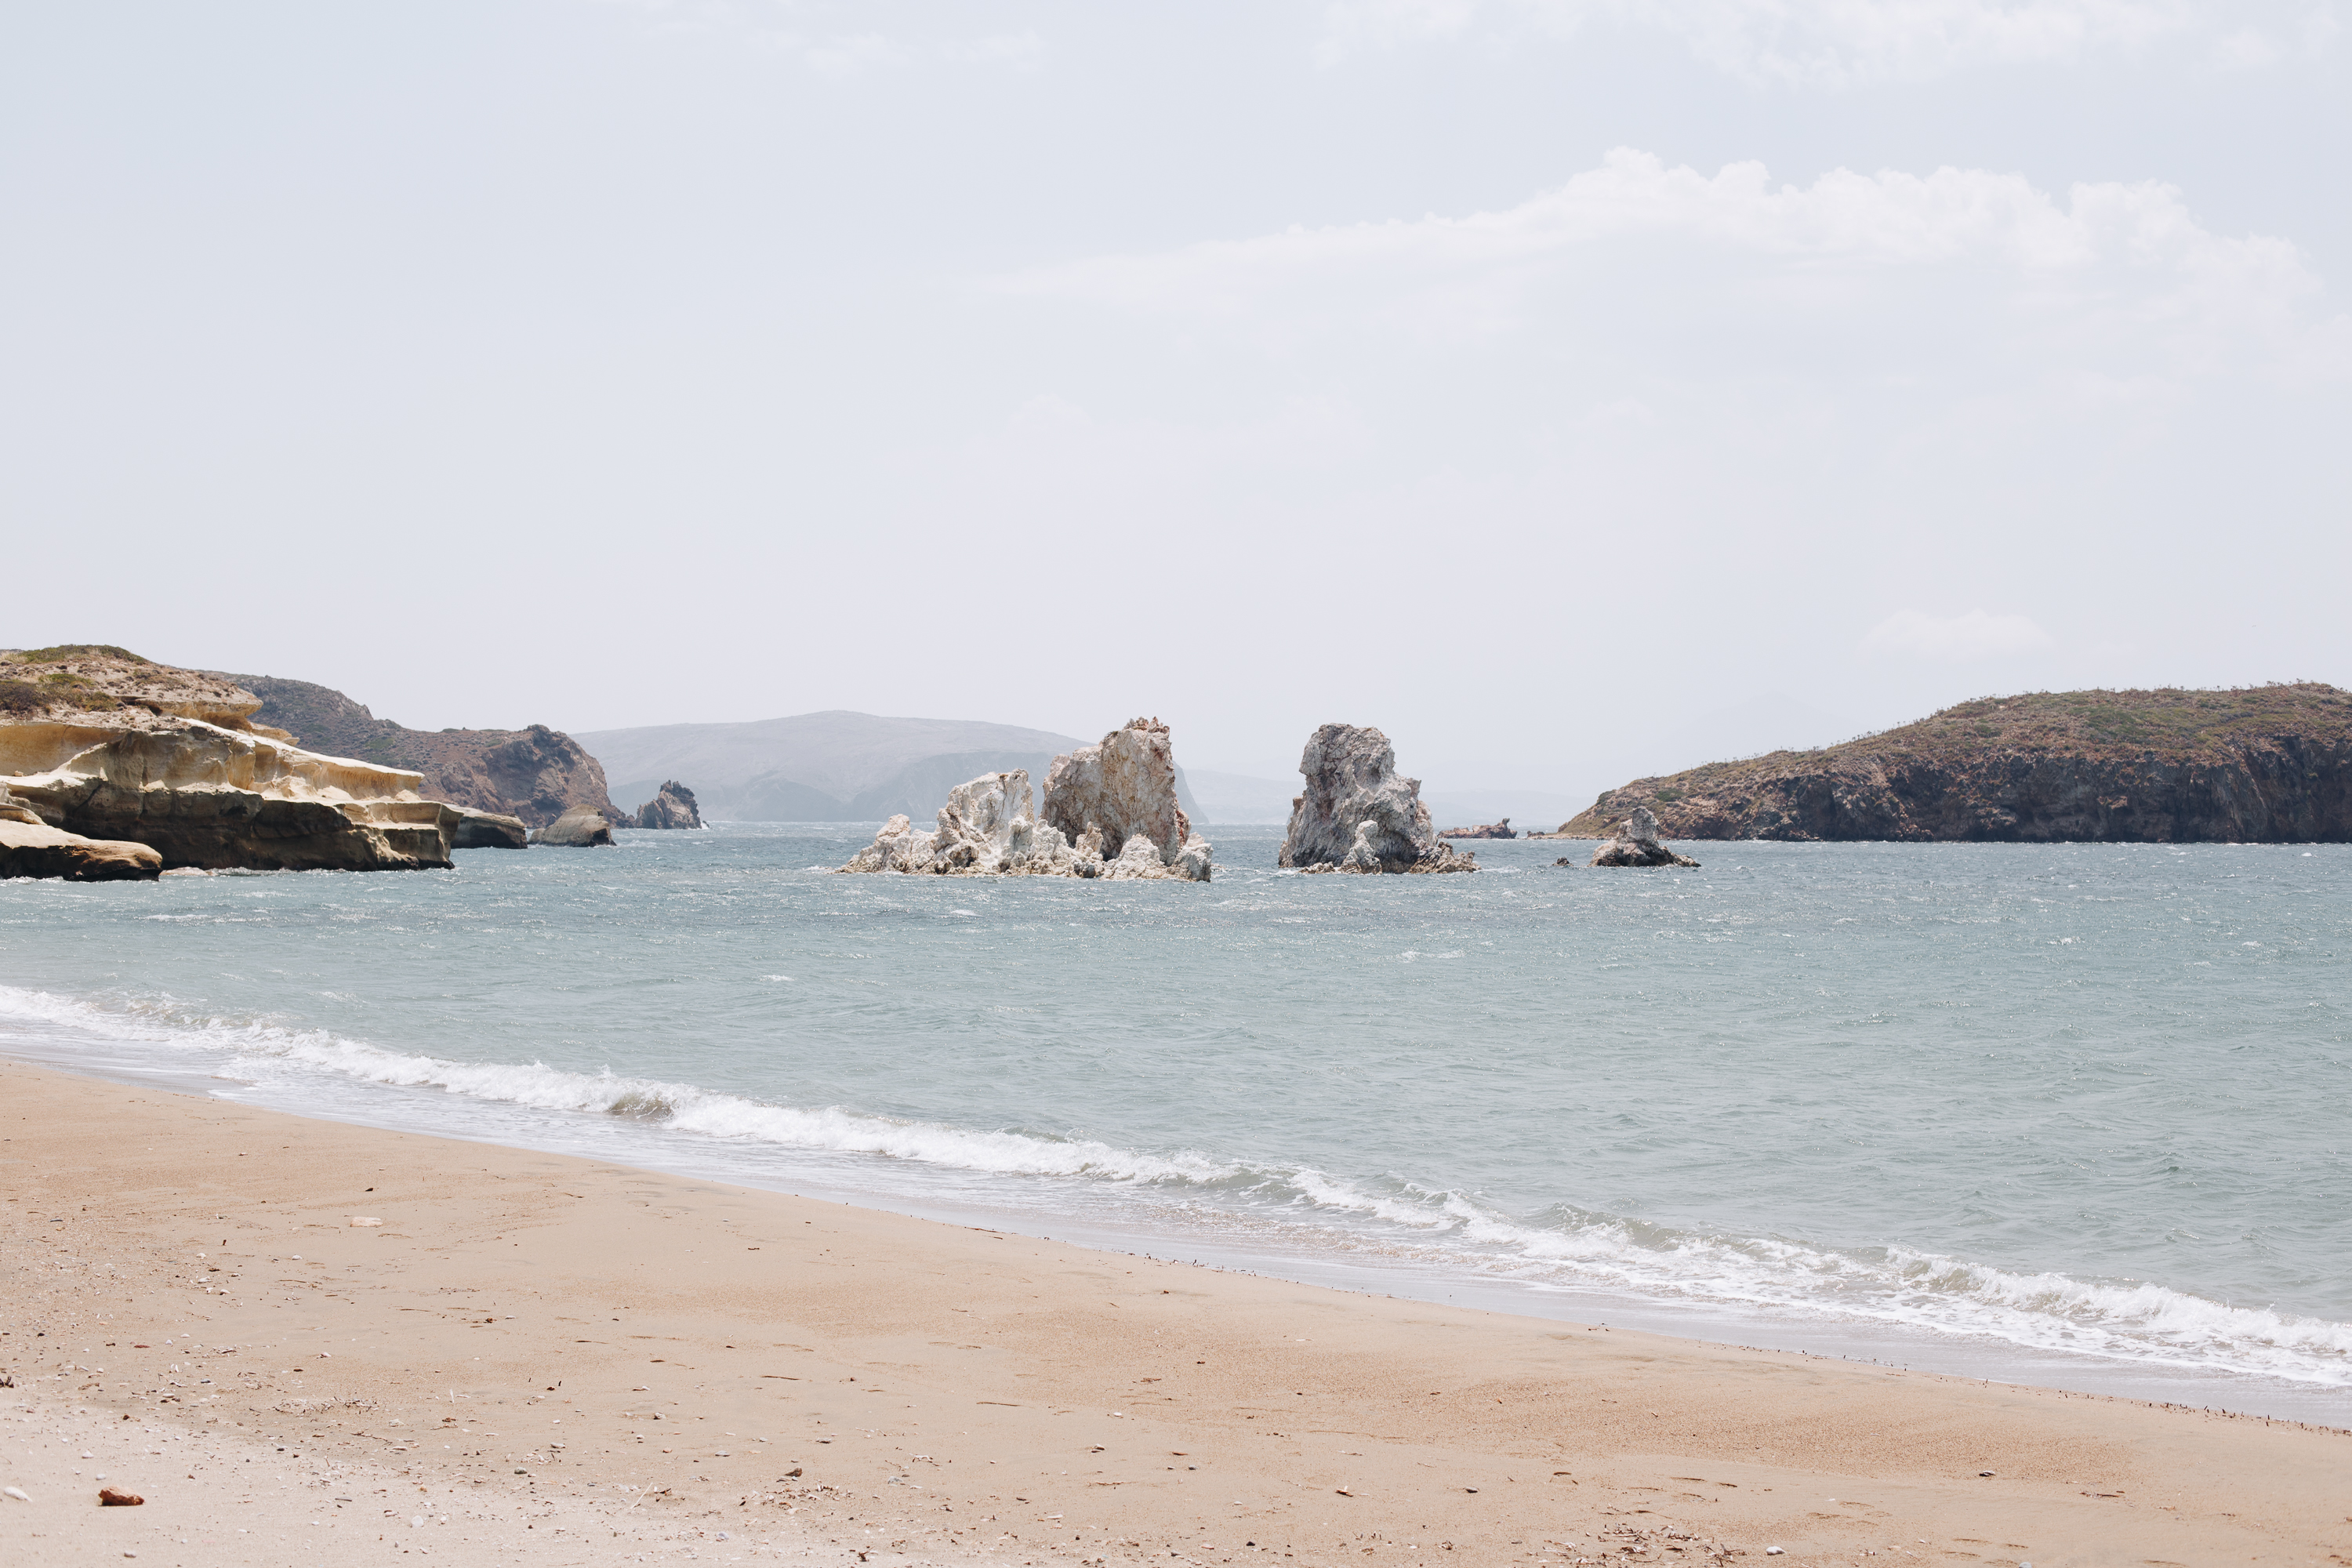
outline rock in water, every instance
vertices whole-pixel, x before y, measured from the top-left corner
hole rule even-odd
[[[675,780],[663,782],[655,799],[641,805],[636,813],[635,826],[646,829],[684,829],[704,827],[694,793],[682,784]]]
[[[1659,839],[1660,827],[1654,816],[1647,807],[1637,807],[1617,828],[1616,837],[1599,847],[1588,865],[1594,867],[1648,867],[1673,866],[1696,868],[1700,863],[1668,849]]]
[[[79,880],[150,879],[159,876],[163,866],[160,853],[145,845],[127,841],[90,839],[47,826],[34,812],[15,801],[5,785],[0,785],[0,878],[52,878]]]
[[[530,836],[530,844],[558,847],[610,847],[613,843],[612,827],[600,810],[592,805],[582,805],[572,807],[546,826],[532,831]]]
[[[1437,837],[1446,839],[1476,839],[1505,840],[1517,838],[1517,833],[1509,826],[1509,819],[1504,816],[1495,824],[1442,830]]]
[[[1169,728],[1156,719],[1136,718],[1098,742],[1055,758],[1046,779],[1042,817],[1074,845],[1090,831],[1099,833],[1104,843],[1120,847],[1115,866],[1140,867],[1131,851],[1139,837],[1151,847],[1160,866],[1183,879],[1209,880],[1210,844],[1193,831],[1177,799]],[[1143,875],[1142,870],[1113,871],[1110,876]]]
[[[1105,859],[1106,830],[1090,820],[1074,840],[1034,810],[1033,787],[1025,769],[982,775],[955,787],[932,830],[916,829],[905,814],[892,816],[872,844],[840,868],[845,872],[895,872],[947,875],[1069,876],[1111,879],[1211,879],[1210,846],[1205,839],[1188,831],[1171,859],[1146,832],[1129,833],[1115,857]],[[1056,759],[1056,774],[1071,757]]]
[[[495,847],[520,849],[528,846],[530,829],[520,817],[455,806],[458,819],[452,831],[451,845],[452,849]]]
[[[1397,775],[1392,746],[1380,730],[1334,723],[1320,726],[1307,743],[1300,765],[1307,791],[1295,799],[1287,836],[1278,856],[1278,865],[1305,871],[1373,873],[1430,873],[1476,870],[1474,855],[1454,852],[1433,829],[1427,806],[1419,799],[1420,781]]]

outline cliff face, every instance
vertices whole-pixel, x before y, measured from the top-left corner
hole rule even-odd
[[[423,775],[425,794],[474,810],[516,816],[533,827],[545,827],[573,807],[590,806],[613,825],[633,820],[612,805],[602,765],[569,736],[539,724],[520,731],[475,730],[415,731],[373,716],[367,707],[330,688],[289,679],[223,674],[218,678],[259,697],[256,721],[282,729],[305,749],[410,770]]]
[[[302,751],[278,730],[252,721],[260,700],[221,678],[163,666],[111,647],[74,646],[0,654],[0,777],[14,804],[58,834],[148,846],[165,868],[400,869],[449,866],[449,844],[464,814],[419,795],[415,773]]]
[[[1815,752],[1782,752],[1637,781],[1612,791],[1559,830],[1564,837],[1603,837],[1637,805],[1651,809],[1666,838],[2040,842],[2352,842],[2352,694],[2313,682],[2236,690],[2078,691],[1986,699],[1953,707],[1911,725]]]

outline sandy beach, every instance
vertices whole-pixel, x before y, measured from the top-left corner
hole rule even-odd
[[[1659,1562],[2172,1563],[2352,1562],[2352,1433],[1340,1293],[589,1162],[288,1117],[188,1095],[0,1065],[0,1557],[7,1563],[342,1563],[411,1555],[455,1563],[721,1561],[1465,1564]],[[100,1506],[101,1486],[142,1496],[139,1508]]]

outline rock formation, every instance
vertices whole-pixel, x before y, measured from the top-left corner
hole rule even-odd
[[[1051,875],[1121,879],[1211,880],[1211,844],[1194,832],[1175,799],[1174,774],[1167,728],[1157,721],[1138,719],[1097,743],[1057,757],[1051,767],[1043,811],[1033,809],[1033,787],[1025,769],[984,774],[953,789],[932,830],[915,829],[907,815],[894,816],[871,845],[841,868],[850,872],[892,871],[951,875]]]
[[[1519,835],[1509,826],[1509,819],[1504,816],[1495,824],[1442,830],[1437,837],[1446,839],[1486,839],[1495,840],[1516,839]]]
[[[1667,848],[1660,840],[1658,820],[1646,807],[1637,807],[1618,827],[1614,837],[1597,847],[1588,865],[1594,867],[1651,867],[1672,866],[1696,868],[1699,863]],[[1564,858],[1555,864],[1567,864]]]
[[[1433,829],[1427,806],[1419,799],[1420,781],[1396,774],[1393,750],[1385,734],[1375,729],[1332,723],[1319,727],[1307,743],[1299,767],[1307,787],[1294,802],[1287,835],[1278,856],[1278,865],[1305,871],[1373,873],[1425,873],[1476,870],[1474,855],[1454,852]]]
[[[646,829],[684,829],[703,827],[694,793],[682,784],[673,780],[664,782],[655,798],[642,805],[637,811],[634,826]]]
[[[1724,839],[2044,842],[2352,842],[2352,694],[2322,683],[2224,689],[2087,690],[1976,700],[1897,729],[1813,752],[1785,752],[1637,781],[1603,794],[1593,807],[1560,826],[1561,837],[1602,837],[1636,805],[1654,810],[1664,833],[1677,839]]]
[[[544,826],[575,805],[593,805],[611,825],[625,826],[632,819],[612,805],[602,765],[570,736],[538,724],[519,731],[448,729],[436,731],[416,731],[373,716],[369,709],[333,689],[285,678],[207,672],[228,687],[242,687],[262,700],[253,717],[308,750],[418,772],[427,795],[472,810],[518,817],[530,826]]]
[[[252,722],[259,699],[217,678],[161,665],[112,647],[77,645],[0,655],[0,783],[46,826],[90,839],[133,841],[157,851],[164,868],[366,870],[446,867],[460,813],[422,795],[418,773],[304,752],[275,728]]]
[[[614,844],[612,826],[597,809],[591,805],[583,805],[572,807],[552,822],[530,833],[530,844],[558,847],[610,847]]]
[[[457,807],[458,820],[452,832],[451,849],[494,847],[520,849],[528,847],[530,830],[525,823],[514,816]]]
[[[35,878],[81,880],[151,879],[160,875],[163,864],[160,853],[145,845],[125,841],[91,839],[47,826],[36,813],[15,801],[5,787],[0,787],[0,878]]]
[[[1134,841],[1139,837],[1151,847],[1161,868],[1172,868],[1182,879],[1208,880],[1211,845],[1192,830],[1187,815],[1178,803],[1170,731],[1157,719],[1136,718],[1098,742],[1055,758],[1045,784],[1041,819],[1075,846],[1093,832],[1104,845],[1119,846],[1118,862],[1131,865]]]

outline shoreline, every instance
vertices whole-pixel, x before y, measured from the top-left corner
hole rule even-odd
[[[193,1563],[276,1561],[245,1521],[283,1518],[285,1562],[456,1553],[459,1535],[526,1561],[583,1562],[673,1551],[895,1562],[1576,1563],[1636,1544],[1696,1562],[1781,1548],[1787,1563],[1853,1562],[1863,1550],[1933,1562],[2210,1561],[2249,1551],[2352,1551],[2339,1500],[2352,1433],[1326,1289],[574,1158],[310,1119],[10,1063],[0,1066],[0,1230],[6,1237],[8,1412],[85,1447],[0,1446],[0,1464],[35,1502],[5,1501],[0,1531],[44,1532],[43,1562],[114,1561],[134,1532],[142,1558]],[[94,1477],[63,1478],[57,1455],[85,1452],[146,1506],[97,1510]],[[212,1468],[153,1463],[173,1443],[211,1446]],[[256,1463],[290,1477],[240,1501],[220,1478],[259,1479]],[[121,1430],[156,1456],[89,1447]]]
[[[66,1050],[41,1053],[20,1039],[0,1048],[0,1065],[10,1061],[134,1088],[159,1088],[285,1115],[484,1147],[627,1163],[684,1178],[719,1182],[960,1226],[991,1228],[1120,1256],[1199,1260],[1225,1272],[1375,1297],[1469,1308],[1543,1321],[1600,1322],[1700,1343],[1797,1353],[2098,1397],[2115,1397],[2326,1426],[2352,1426],[2352,1391],[2252,1373],[2123,1358],[1897,1321],[1644,1295],[1628,1289],[1565,1286],[1422,1262],[1371,1247],[1285,1248],[1277,1237],[1255,1244],[1228,1228],[1152,1224],[1141,1216],[1039,1206],[923,1190],[930,1171],[894,1187],[818,1170],[761,1172],[718,1156],[739,1149],[681,1129],[616,1127],[604,1116],[454,1096],[467,1108],[513,1119],[501,1128],[452,1129],[435,1114],[399,1115],[401,1095],[420,1095],[419,1112],[446,1105],[450,1092],[357,1080],[332,1083],[355,1103],[287,1102],[265,1087],[194,1068],[174,1073],[128,1059],[96,1065],[79,1059],[83,1047],[104,1043],[74,1036]],[[846,1164],[870,1157],[831,1154]],[[516,1137],[541,1126],[548,1137]]]

